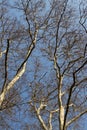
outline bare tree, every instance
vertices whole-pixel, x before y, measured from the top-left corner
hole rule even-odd
[[[11,5],[5,1],[3,1],[0,5],[2,11],[0,15],[1,24],[0,42],[1,40],[0,51],[0,66],[1,72],[0,76],[1,80],[1,84],[0,91],[1,89],[0,98],[0,110],[1,114],[0,117],[3,123],[7,125],[0,125],[1,128],[7,128],[14,129],[14,126],[10,125],[11,119],[9,123],[4,118],[3,113],[9,115],[9,110],[11,117],[15,112],[20,113],[23,113],[19,116],[23,118],[25,117],[27,121],[19,119],[20,129],[29,129],[58,130],[78,129],[77,126],[82,129],[80,122],[84,123],[83,118],[87,116],[87,101],[86,103],[87,95],[86,89],[87,87],[87,58],[86,51],[87,53],[86,32],[86,8],[82,8],[82,3],[79,3],[77,10],[74,4],[71,5],[71,2],[67,0],[53,0],[46,2],[42,0],[33,1],[33,0],[21,0],[16,2]],[[17,10],[21,12],[16,18],[12,18],[9,13],[12,8],[16,11]],[[18,122],[18,116],[13,116],[13,120],[15,120]],[[20,22],[18,21],[19,17],[22,18]],[[9,8],[7,13],[6,6]],[[80,16],[78,13],[80,11]],[[77,18],[77,13],[79,16]]]

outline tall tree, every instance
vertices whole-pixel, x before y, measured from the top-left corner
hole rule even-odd
[[[1,40],[0,49],[0,69],[1,71],[0,76],[1,80],[1,84],[0,91],[1,89],[0,98],[0,117],[2,121],[0,125],[0,128],[14,129],[15,125],[14,121],[18,123],[16,125],[17,129],[28,129],[59,130],[78,129],[78,125],[81,130],[81,125],[85,122],[81,120],[87,116],[87,101],[86,103],[87,95],[86,89],[87,87],[87,57],[86,28],[86,8],[83,3],[78,3],[78,8],[75,9],[75,4],[67,0],[52,0],[47,2],[42,0],[21,0],[11,4],[3,0],[0,4],[1,11],[0,18],[0,27],[1,25],[0,34],[0,42]],[[10,13],[13,8],[15,13],[18,9],[19,15],[18,13],[15,19]],[[4,115],[11,120],[9,121],[4,119]],[[7,11],[7,6],[9,10]],[[13,122],[13,125],[10,123]]]

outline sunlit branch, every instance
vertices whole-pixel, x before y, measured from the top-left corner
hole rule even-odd
[[[14,77],[7,85],[3,90],[0,96],[0,108],[2,104],[4,99],[5,99],[5,96],[8,92],[14,85],[20,78],[24,73],[26,68],[26,62],[23,66],[22,70],[17,73]]]
[[[41,110],[45,107],[45,104],[41,103],[39,107],[40,108],[36,108],[36,106],[34,106],[37,116],[44,130],[48,130],[48,128],[45,123],[40,114]]]
[[[24,74],[26,68],[26,63],[28,59],[29,58],[33,50],[35,48],[36,40],[37,40],[37,33],[38,33],[38,29],[36,25],[36,30],[35,29],[34,38],[31,44],[30,44],[27,54],[26,54],[26,57],[25,60],[22,63],[18,69],[16,75],[14,77],[11,81],[10,83],[8,83],[8,85],[3,90],[0,96],[0,108],[2,104],[6,94],[14,85],[20,78]],[[6,64],[7,64],[7,61],[6,61]],[[9,52],[7,51],[7,52]],[[9,42],[8,42],[9,43]],[[8,54],[8,53],[7,53]]]

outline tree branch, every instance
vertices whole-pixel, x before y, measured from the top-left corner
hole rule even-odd
[[[87,64],[87,60],[74,72],[73,73],[73,83],[70,88],[69,95],[68,97],[66,110],[64,120],[63,130],[65,129],[66,125],[67,113],[68,115],[70,101],[72,94],[73,87],[75,86],[75,81],[76,83],[75,79],[76,81],[76,73],[77,73]]]
[[[24,73],[26,68],[26,62],[23,66],[22,70],[17,73],[11,81],[9,84],[8,82],[8,84],[3,90],[0,96],[0,108],[5,98],[5,96],[8,92],[13,86],[20,78]]]
[[[42,104],[42,102],[37,110],[36,106],[34,106],[37,116],[44,130],[48,130],[48,128],[42,118],[40,114],[40,112],[44,107],[45,104]]]
[[[5,77],[2,89],[3,92],[3,90],[6,86],[7,79],[8,71],[7,73],[7,68],[8,56],[9,49],[10,43],[9,44],[10,39],[7,39],[7,47],[5,55]]]
[[[87,108],[86,110],[82,112],[69,121],[66,123],[66,127],[70,125],[72,123],[77,120],[86,113],[87,113]]]
[[[13,85],[20,79],[21,76],[24,74],[26,68],[26,63],[28,59],[29,58],[33,50],[35,48],[36,40],[37,38],[38,29],[36,25],[36,30],[35,29],[34,38],[32,42],[30,45],[25,60],[22,63],[18,69],[16,74],[10,83],[8,83],[8,85],[4,88],[0,96],[0,108],[5,98],[6,93],[13,87]],[[6,58],[6,69],[7,69],[7,58]],[[8,54],[8,50],[7,50],[7,54]],[[8,47],[8,49],[10,48]],[[9,43],[9,42],[8,42]],[[7,57],[7,56],[6,56]],[[6,76],[7,76],[7,75]]]

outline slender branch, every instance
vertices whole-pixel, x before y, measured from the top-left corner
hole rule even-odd
[[[21,105],[25,105],[28,104],[33,105],[30,103],[32,103],[31,99],[30,101],[19,103],[9,103],[8,101],[9,105],[7,103],[7,107],[5,104],[5,106],[0,108],[0,111],[2,111],[6,110],[10,108],[18,107],[18,109]]]
[[[29,4],[30,0],[26,2],[27,3],[25,8],[25,6],[22,0],[21,1],[23,8],[24,13],[26,18],[26,21],[28,25],[28,32],[30,36],[31,40],[33,40],[31,29],[30,23],[28,18],[28,14],[27,11],[29,7]]]
[[[24,73],[26,68],[26,62],[23,66],[22,70],[17,73],[11,81],[9,84],[8,82],[8,84],[3,90],[0,96],[0,108],[5,98],[6,93],[10,90],[13,86],[20,78]]]
[[[5,50],[1,52],[0,53],[0,58],[2,58],[2,55],[6,53],[6,50]]]
[[[10,45],[9,40],[11,39],[7,39],[7,47],[5,55],[5,77],[2,89],[3,92],[3,88],[4,89],[6,85],[8,72],[7,71],[7,66],[8,58],[9,46]]]
[[[45,123],[40,114],[40,111],[44,108],[44,104],[41,103],[38,109],[34,106],[37,116],[44,130],[48,130],[48,128]]]
[[[84,63],[74,72],[75,74],[79,72],[87,63],[87,58]]]
[[[67,69],[72,68],[73,65],[82,58],[84,57],[80,57],[78,58],[77,58],[69,62],[66,68],[64,69],[63,74],[64,75],[67,70]]]
[[[27,54],[25,59],[20,66],[17,71],[17,73],[21,70],[23,66],[30,56],[32,52],[35,47],[37,36],[38,32],[38,28],[37,26],[34,34],[34,38],[29,47],[28,50]]]
[[[65,3],[63,4],[65,4],[63,8],[63,10],[60,16],[60,18],[57,24],[56,37],[56,44],[54,52],[54,68],[56,71],[57,81],[59,78],[58,92],[58,96],[59,110],[59,128],[62,130],[63,130],[64,118],[64,108],[62,104],[62,93],[61,95],[62,91],[61,88],[62,90],[62,83],[63,77],[61,76],[60,67],[57,61],[57,56],[58,42],[58,36],[60,24],[64,14],[67,6],[68,0],[65,0]],[[60,46],[60,43],[59,44]]]
[[[62,12],[60,16],[60,18],[57,25],[56,38],[56,45],[54,54],[56,54],[58,41],[58,37],[59,27],[64,14],[67,6],[68,0],[65,0],[65,4]]]
[[[49,122],[49,130],[52,130],[52,113],[50,111]]]
[[[79,22],[84,29],[87,34],[87,30],[84,24],[86,20],[86,18],[83,23],[81,23],[81,19]]]
[[[70,88],[69,95],[68,97],[66,110],[64,120],[63,130],[65,129],[66,125],[66,121],[69,109],[70,100],[72,95],[73,87],[75,86],[76,80],[76,73],[77,73],[87,64],[87,60],[74,72],[73,73],[73,83]]]
[[[47,72],[45,72],[38,81],[39,82],[46,76]]]
[[[82,112],[69,121],[66,123],[66,127],[70,125],[72,123],[77,120],[86,113],[87,113],[87,108],[86,110]]]
[[[6,94],[13,86],[20,78],[24,73],[26,68],[26,63],[32,52],[35,47],[37,37],[38,29],[36,25],[36,29],[34,34],[34,38],[31,44],[30,45],[25,59],[22,63],[18,69],[16,74],[13,79],[12,79],[10,83],[8,83],[8,84],[3,90],[0,96],[0,108],[2,104]]]
[[[83,19],[83,15],[81,15],[81,8],[80,7],[81,3],[80,2],[79,9],[80,14],[80,18],[79,22],[81,26],[82,26],[86,33],[87,33],[87,30],[84,24],[86,23],[87,18],[84,18],[84,21]],[[82,23],[81,20],[83,20],[83,21]]]

